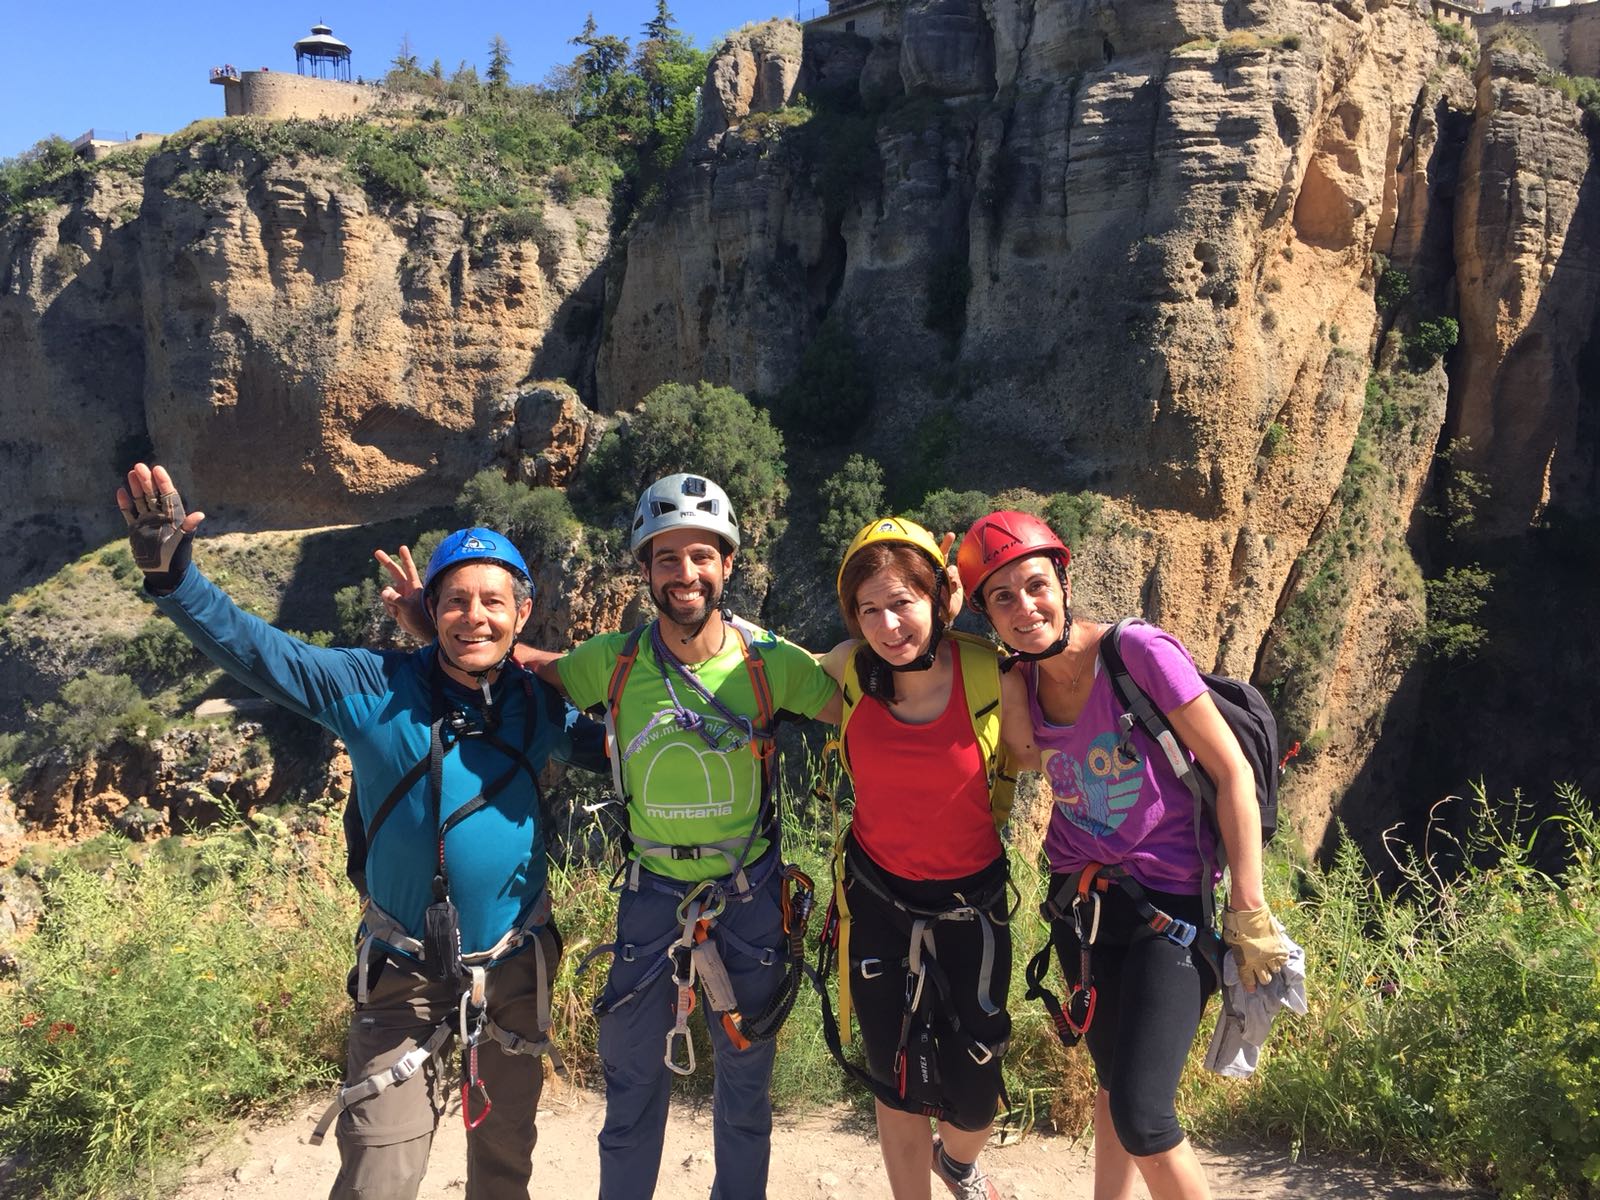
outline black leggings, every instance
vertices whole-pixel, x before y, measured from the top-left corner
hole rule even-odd
[[[904,902],[928,909],[958,906],[954,893],[973,896],[1001,890],[989,914],[995,944],[989,995],[1000,1011],[987,1015],[977,1001],[983,942],[979,921],[942,921],[931,924],[937,964],[949,981],[950,999],[964,1036],[952,1036],[940,1013],[944,1000],[931,976],[926,980],[912,1030],[930,1025],[934,1037],[938,1101],[951,1125],[966,1131],[984,1130],[994,1119],[1002,1091],[1001,1056],[998,1052],[981,1064],[974,1060],[970,1039],[995,1048],[1010,1037],[1011,1021],[1005,1006],[1010,983],[1012,953],[1011,934],[1007,920],[1006,864],[1003,858],[973,877],[946,881],[910,881],[879,870],[875,874]],[[849,841],[845,885],[852,918],[849,952],[855,965],[838,964],[838,970],[851,969],[851,992],[870,1074],[880,1082],[897,1086],[894,1060],[899,1043],[906,990],[909,937],[907,917],[875,894],[856,877],[849,864],[865,856],[853,839]],[[905,1111],[922,1111],[911,1083]]]
[[[1109,1093],[1111,1115],[1119,1142],[1131,1154],[1140,1158],[1172,1149],[1185,1138],[1174,1108],[1176,1089],[1207,999],[1217,986],[1213,971],[1201,957],[1155,933],[1139,916],[1121,889],[1114,885],[1103,895],[1098,934],[1091,949],[1091,971],[1098,998],[1093,1019],[1085,1037],[1101,1087]],[[1079,977],[1079,942],[1070,919],[1052,922],[1052,935],[1066,980],[1075,985]],[[1145,889],[1151,904],[1173,916],[1202,926],[1202,899]],[[1050,886],[1053,896],[1069,877],[1053,874]],[[1199,937],[1213,936],[1202,927]]]

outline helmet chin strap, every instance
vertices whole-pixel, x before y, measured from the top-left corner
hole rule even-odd
[[[1038,652],[1023,651],[1007,646],[1009,652],[1001,659],[1001,673],[1007,672],[1019,662],[1038,662],[1057,656],[1067,648],[1070,639],[1073,621],[1072,613],[1069,607],[1064,609],[1063,632],[1046,648]]]
[[[489,677],[504,669],[508,662],[512,661],[516,641],[521,631],[520,625],[514,632],[506,651],[502,657],[491,666],[480,670],[473,670],[459,664],[447,651],[442,638],[436,641],[439,656],[452,668],[472,678],[481,692],[484,707],[486,712],[492,708],[492,697]],[[428,615],[433,616],[431,610]]]

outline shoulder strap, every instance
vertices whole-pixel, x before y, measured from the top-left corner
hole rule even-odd
[[[844,766],[846,773],[850,770],[845,738],[849,723],[862,698],[862,691],[856,665],[856,652],[852,651],[845,660],[843,680],[840,685],[842,709],[837,740],[840,760]]]
[[[621,750],[617,732],[620,703],[628,677],[636,662],[639,645],[647,626],[640,626],[630,631],[617,658],[608,684],[605,705],[605,751],[610,763],[614,789],[618,799],[626,805],[627,797],[623,779]]]
[[[740,618],[730,617],[729,622],[738,634],[742,657],[748,673],[757,708],[758,730],[770,735],[776,723],[776,707],[764,660],[761,656],[755,635],[756,629]],[[768,740],[766,744],[770,748],[772,743]]]
[[[999,658],[994,646],[986,640],[960,631],[946,631],[945,636],[953,640],[959,653],[966,704],[973,728],[986,764],[993,764],[1001,743],[1001,708]]]
[[[1171,724],[1129,672],[1120,651],[1120,637],[1126,626],[1135,622],[1137,618],[1125,618],[1115,623],[1101,639],[1099,649],[1101,660],[1107,671],[1119,702],[1124,709],[1119,730],[1125,744],[1135,721],[1162,750],[1175,776],[1190,792],[1197,805],[1202,803],[1208,782],[1195,767]]]
[[[1204,875],[1202,886],[1203,912],[1207,926],[1214,925],[1214,897],[1211,886],[1212,859],[1204,852],[1201,831],[1207,808],[1215,805],[1215,786],[1192,762],[1171,724],[1129,673],[1120,652],[1120,637],[1125,627],[1137,618],[1125,618],[1115,623],[1101,639],[1099,649],[1101,660],[1111,678],[1113,689],[1124,711],[1119,721],[1119,729],[1124,753],[1131,758],[1137,757],[1129,739],[1135,720],[1165,754],[1174,774],[1192,796],[1195,844]]]
[[[1001,667],[999,651],[986,639],[960,631],[946,631],[945,636],[953,639],[960,657],[963,686],[967,708],[989,779],[991,812],[996,828],[1002,828],[1008,820],[1014,803],[1016,787],[1016,772],[1002,738]]]

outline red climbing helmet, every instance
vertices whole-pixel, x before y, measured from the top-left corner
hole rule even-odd
[[[1043,519],[1027,513],[1013,510],[1001,510],[985,515],[973,523],[963,539],[957,555],[957,564],[964,592],[974,606],[983,611],[981,587],[995,571],[1017,560],[1037,555],[1047,555],[1054,559],[1062,576],[1071,560],[1070,549]]]

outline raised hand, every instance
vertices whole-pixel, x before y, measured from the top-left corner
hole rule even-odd
[[[192,534],[204,519],[202,511],[186,514],[172,480],[165,468],[138,463],[127,474],[127,486],[117,488],[117,503],[129,527],[129,542],[135,562],[148,577],[158,577],[175,586],[188,566]]]
[[[948,584],[948,601],[944,618],[947,623],[955,620],[962,610],[964,603],[964,593],[958,568],[955,564],[949,562],[950,552],[955,542],[956,534],[947,531],[940,540],[940,551],[947,564],[945,571]]]
[[[374,559],[390,573],[392,583],[381,590],[380,597],[388,614],[407,632],[420,641],[429,642],[435,637],[435,628],[423,602],[422,578],[407,545],[401,545],[397,552],[398,557],[392,557],[381,549],[374,551]]]

